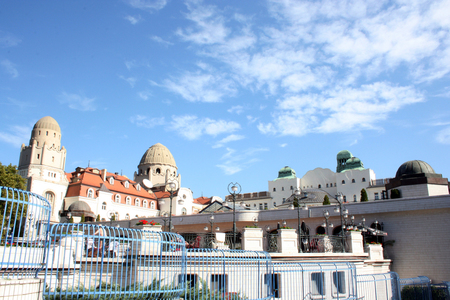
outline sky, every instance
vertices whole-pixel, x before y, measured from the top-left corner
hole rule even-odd
[[[28,1],[0,1],[0,163],[17,165],[22,143],[28,145],[33,125],[44,116],[51,116],[59,123],[62,133],[62,145],[67,149],[66,172],[88,166],[120,173],[132,179],[142,156],[148,148],[157,143],[165,145],[174,156],[183,186],[191,189],[195,197],[216,195],[225,198],[229,182],[239,182],[243,193],[265,191],[284,166],[291,166],[299,177],[317,167],[335,170],[337,152],[348,150],[381,178],[394,177],[399,165],[410,160],[423,160],[445,177],[450,176],[450,18],[450,1],[382,1],[292,1],[288,0],[244,1],[113,0],[103,1]]]

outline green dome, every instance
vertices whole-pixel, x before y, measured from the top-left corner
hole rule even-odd
[[[423,161],[419,160],[413,160],[403,163],[398,169],[395,177],[397,178],[406,177],[410,177],[419,174],[435,174],[435,172],[433,168],[427,163]]]
[[[346,150],[344,150],[340,151],[337,155],[337,160],[346,159],[348,159],[354,156],[352,154],[350,151]]]
[[[283,179],[296,178],[296,172],[291,168],[287,166],[279,170],[278,174],[278,178],[275,180],[279,179]]]

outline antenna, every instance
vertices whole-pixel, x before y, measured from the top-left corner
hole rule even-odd
[[[90,160],[88,160],[88,169],[90,166]]]

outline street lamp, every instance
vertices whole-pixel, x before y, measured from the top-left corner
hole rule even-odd
[[[240,193],[241,192],[241,188],[240,184],[236,182],[237,183],[230,183],[228,186],[228,191],[232,197],[233,205],[233,230],[232,228],[233,234],[232,249],[235,249],[236,237],[236,221],[235,216],[236,212],[235,205],[236,199],[236,195]]]
[[[168,220],[168,213],[164,211],[160,212],[161,217],[164,224],[164,231],[166,231],[166,224]]]
[[[329,212],[328,210],[324,210],[323,213],[324,219],[325,217],[325,221],[322,225],[326,230],[326,235],[329,235],[329,231],[328,228],[333,228],[334,226],[331,222],[330,224],[328,220],[329,218]]]
[[[166,189],[170,194],[169,214],[169,230],[167,231],[171,232],[172,228],[172,215],[173,197],[176,192],[177,192],[178,188],[176,181],[169,179],[166,183]]]
[[[213,214],[212,213],[209,217],[210,229],[210,234],[209,243],[208,243],[211,247],[212,249],[212,242],[214,239],[214,228],[215,218]],[[221,230],[220,229],[218,225],[215,229],[217,231]],[[204,229],[206,231],[208,231],[208,226],[205,226]]]
[[[303,232],[301,228],[300,211],[300,201],[308,198],[308,196],[307,192],[303,192],[303,197],[299,198],[296,198],[301,195],[300,189],[296,189],[294,192],[293,197],[294,195],[293,204],[289,205],[289,209],[293,210],[295,206],[296,203],[297,205],[297,209],[298,229],[298,249],[299,253],[303,253],[301,246],[303,234]],[[304,207],[302,207],[302,209],[307,210],[308,208],[304,202]]]
[[[344,206],[343,208],[343,201],[344,197],[342,193],[340,191],[335,197],[339,205],[334,208],[334,212],[339,213],[340,213],[341,228],[340,235],[342,240],[344,251],[345,253],[345,243],[344,230],[346,229],[346,225],[344,223],[343,219],[348,217],[348,208],[347,210]]]

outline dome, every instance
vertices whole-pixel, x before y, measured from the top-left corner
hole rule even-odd
[[[86,202],[82,201],[76,201],[69,206],[68,210],[73,216],[77,216],[81,217],[83,214],[86,218],[87,217],[95,218],[95,214],[92,212],[90,207]]]
[[[403,163],[398,169],[395,177],[397,178],[414,175],[419,174],[435,174],[435,172],[431,166],[427,163],[423,161],[417,160],[414,160]]]
[[[53,130],[59,133],[61,133],[61,130],[59,125],[55,119],[49,116],[47,116],[42,118],[35,124],[33,129],[48,129]]]
[[[337,160],[345,159],[349,159],[349,158],[353,157],[353,156],[350,151],[346,150],[344,150],[340,151],[337,155]]]
[[[278,178],[276,179],[285,178],[296,178],[296,172],[291,168],[287,166],[282,168],[281,168],[278,173]]]
[[[172,166],[176,168],[176,164],[173,156],[167,147],[159,143],[157,143],[149,148],[144,154],[141,159],[140,164],[140,165],[145,164],[163,164]]]

